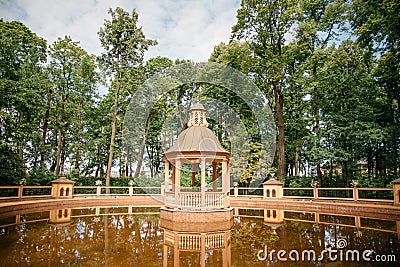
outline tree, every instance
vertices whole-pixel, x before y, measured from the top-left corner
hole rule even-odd
[[[83,105],[90,105],[94,96],[95,90],[96,78],[94,60],[80,47],[78,42],[74,42],[69,36],[65,36],[63,39],[59,38],[50,48],[50,54],[51,58],[49,70],[49,74],[53,84],[52,102],[51,104],[53,124],[56,133],[57,147],[54,165],[54,174],[57,175],[63,171],[64,163],[70,152],[68,144],[77,141],[79,148],[83,126]],[[79,156],[75,160],[75,166],[79,166]],[[73,152],[77,155],[77,149],[73,147]]]
[[[42,97],[46,89],[47,84],[47,80],[43,72],[43,65],[46,59],[46,41],[38,36],[20,22],[4,22],[0,20],[0,85],[0,92],[1,96],[0,103],[0,135],[1,139],[10,145],[9,150],[17,152],[21,160],[30,160],[24,156],[31,156],[36,159],[37,158],[36,141],[38,136],[42,112],[44,108]]]
[[[298,14],[299,23],[296,29],[296,41],[299,46],[300,53],[304,60],[302,66],[303,78],[301,82],[312,98],[311,105],[313,109],[314,124],[313,126],[314,132],[313,151],[321,155],[321,145],[320,98],[324,96],[323,88],[320,84],[321,77],[319,77],[319,72],[324,63],[326,56],[326,49],[330,42],[335,39],[344,30],[346,5],[346,1],[338,0],[301,0]],[[319,184],[322,184],[322,179],[321,164],[322,158],[315,156],[316,172]]]
[[[213,130],[227,150],[232,150],[232,145],[235,149],[237,154],[231,159],[231,175],[240,182],[244,186],[249,186],[257,175],[256,171],[265,167],[264,164],[269,166],[269,162],[264,162],[265,155],[261,155],[261,149],[262,145],[258,127],[250,107],[235,93],[220,87],[211,85],[204,85],[204,95],[223,102],[230,109],[224,110],[220,106],[218,111],[208,110],[215,114],[219,114],[218,121],[214,121],[210,120],[209,128]],[[236,40],[231,40],[228,44],[222,43],[214,47],[214,50],[208,61],[224,64],[237,70],[250,77],[253,73],[251,67],[256,61],[252,55],[248,42],[240,42]],[[244,127],[237,123],[238,118],[231,111],[239,115],[240,121]],[[248,135],[248,142],[243,142],[246,138]],[[224,79],[229,79],[228,75]]]
[[[393,0],[378,1],[368,0],[359,0],[352,2],[349,14],[349,20],[357,40],[363,47],[367,47],[378,59],[378,63],[373,71],[378,86],[383,89],[380,99],[382,101],[380,122],[382,127],[387,130],[388,135],[385,141],[374,149],[370,149],[369,157],[369,171],[375,165],[380,172],[385,173],[388,171],[393,173],[395,179],[400,171],[400,153],[399,149],[400,143],[400,128],[399,124],[400,116],[400,110],[399,106],[400,100],[400,59],[399,55],[400,35],[399,26],[400,16],[398,11],[400,8],[400,2]],[[375,157],[375,162],[371,161]]]
[[[165,124],[168,113],[169,108],[167,102],[165,98],[162,98],[156,105],[153,112],[151,112],[152,116],[151,121],[149,117],[148,123],[149,127],[146,133],[146,150],[147,156],[149,160],[149,165],[152,178],[159,173],[162,165],[163,160],[162,155],[163,151],[163,145],[160,138],[161,132]],[[165,57],[161,57],[157,56],[159,57],[152,58],[147,61],[144,67],[144,71],[146,79],[151,77],[154,75],[162,73],[162,71],[174,65],[173,61]],[[138,164],[140,163],[140,159],[138,159]]]
[[[70,160],[74,167],[76,173],[81,174],[80,166],[82,165],[82,159],[84,148],[88,142],[88,128],[90,117],[90,109],[94,107],[96,103],[96,99],[98,98],[97,91],[99,76],[96,70],[97,65],[94,56],[84,55],[77,69],[77,83],[75,89],[75,93],[72,98],[73,102],[73,113],[74,119],[71,124],[71,132],[72,136],[71,141],[71,152],[73,159]]]
[[[322,76],[325,77],[322,82],[326,90],[322,104],[322,110],[324,126],[321,133],[324,143],[331,146],[335,161],[339,163],[343,170],[343,175],[346,180],[346,186],[350,186],[350,179],[356,176],[356,162],[364,157],[365,148],[372,145],[373,147],[382,142],[384,134],[384,130],[377,121],[380,112],[376,109],[376,101],[379,95],[379,90],[374,84],[369,68],[371,59],[370,54],[355,43],[351,41],[344,41],[338,48],[334,48],[322,71]]]
[[[266,95],[269,96],[274,104],[275,115],[277,119],[278,132],[277,153],[278,169],[277,176],[284,179],[285,171],[285,151],[284,140],[285,126],[283,114],[285,89],[285,72],[289,56],[289,52],[286,45],[286,36],[293,25],[294,25],[297,5],[297,1],[292,1],[242,0],[240,9],[237,14],[237,23],[232,27],[233,38],[244,39],[249,43],[251,49],[255,55],[259,59],[257,73],[261,82],[261,87],[265,89]]]
[[[26,177],[26,168],[24,162],[20,156],[12,150],[10,146],[1,142],[0,145],[0,163],[1,161],[0,170],[0,185],[5,186],[14,184],[15,185],[20,184]]]
[[[127,74],[142,64],[144,53],[151,46],[157,43],[152,40],[146,39],[141,27],[137,27],[138,15],[134,9],[131,14],[118,7],[114,10],[110,9],[111,20],[105,20],[103,27],[98,32],[101,44],[105,51],[99,59],[103,70],[106,74],[111,75],[115,83],[115,90],[113,112],[113,118],[111,126],[111,134],[109,150],[109,155],[107,167],[106,186],[110,185],[111,168],[113,164],[113,156],[116,131],[117,115],[118,111],[120,90],[125,78],[128,79]]]

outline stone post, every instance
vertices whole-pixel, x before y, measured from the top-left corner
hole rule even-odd
[[[318,187],[317,186],[313,186],[313,195],[314,199],[318,199]]]
[[[53,198],[72,198],[73,196],[73,188],[74,182],[70,180],[66,179],[66,176],[61,176],[61,177],[53,181],[52,180],[52,185],[51,194]]]
[[[18,198],[21,199],[22,199],[23,193],[23,185],[19,185],[18,192]]]
[[[400,221],[396,221],[397,231],[398,242],[399,240],[400,242]]]
[[[269,180],[263,183],[263,198],[282,198],[283,196],[283,183],[273,178],[270,178]]]
[[[49,223],[54,225],[61,226],[65,225],[70,223],[71,219],[71,208],[64,208],[66,209],[50,210],[49,219]]]
[[[133,187],[131,186],[129,186],[129,195],[132,196],[133,194]]]
[[[96,191],[96,195],[99,196],[101,195],[101,189],[102,181],[100,180],[96,180],[96,182],[95,182],[97,187]]]
[[[354,201],[358,201],[359,196],[358,191],[358,190],[357,186],[354,186],[353,189],[353,197]]]
[[[234,196],[237,197],[239,195],[238,190],[238,184],[236,183],[234,183]]]

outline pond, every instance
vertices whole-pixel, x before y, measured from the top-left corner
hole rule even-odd
[[[397,230],[399,224],[394,221],[336,214],[324,214],[296,211],[249,209],[235,208],[235,216],[228,229],[207,229],[208,225],[203,225],[201,231],[182,232],[167,228],[159,216],[159,208],[109,207],[78,208],[66,208],[58,210],[36,212],[0,219],[0,266],[180,266],[253,266],[399,266],[400,256],[400,246]]]

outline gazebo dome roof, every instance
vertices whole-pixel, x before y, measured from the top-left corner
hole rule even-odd
[[[206,110],[202,104],[198,102],[196,103],[191,107],[189,111],[196,110],[202,110],[206,111]]]
[[[228,157],[230,156],[230,153],[222,147],[216,135],[208,128],[207,129],[208,124],[206,120],[206,111],[203,105],[199,103],[195,103],[190,110],[190,119],[188,123],[189,128],[180,133],[176,142],[165,154],[167,158],[185,157],[186,156],[198,154],[203,155],[216,155]]]

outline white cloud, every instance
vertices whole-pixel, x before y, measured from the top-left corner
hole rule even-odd
[[[23,23],[39,36],[45,38],[50,45],[59,37],[70,35],[74,41],[80,41],[82,47],[90,53],[100,54],[101,48],[97,33],[105,19],[109,19],[108,9],[120,6],[130,13],[134,7],[139,12],[139,22],[147,38],[155,39],[160,43],[156,46],[151,48],[145,58],[150,58],[158,55],[168,57],[172,59],[190,59],[194,61],[206,61],[210,55],[214,46],[223,41],[228,42],[232,26],[236,21],[236,11],[239,6],[239,0],[182,0],[178,1],[170,0],[140,0],[136,1],[126,0],[109,1],[105,0],[18,0],[14,1],[0,1],[0,16],[6,21],[17,20]]]

